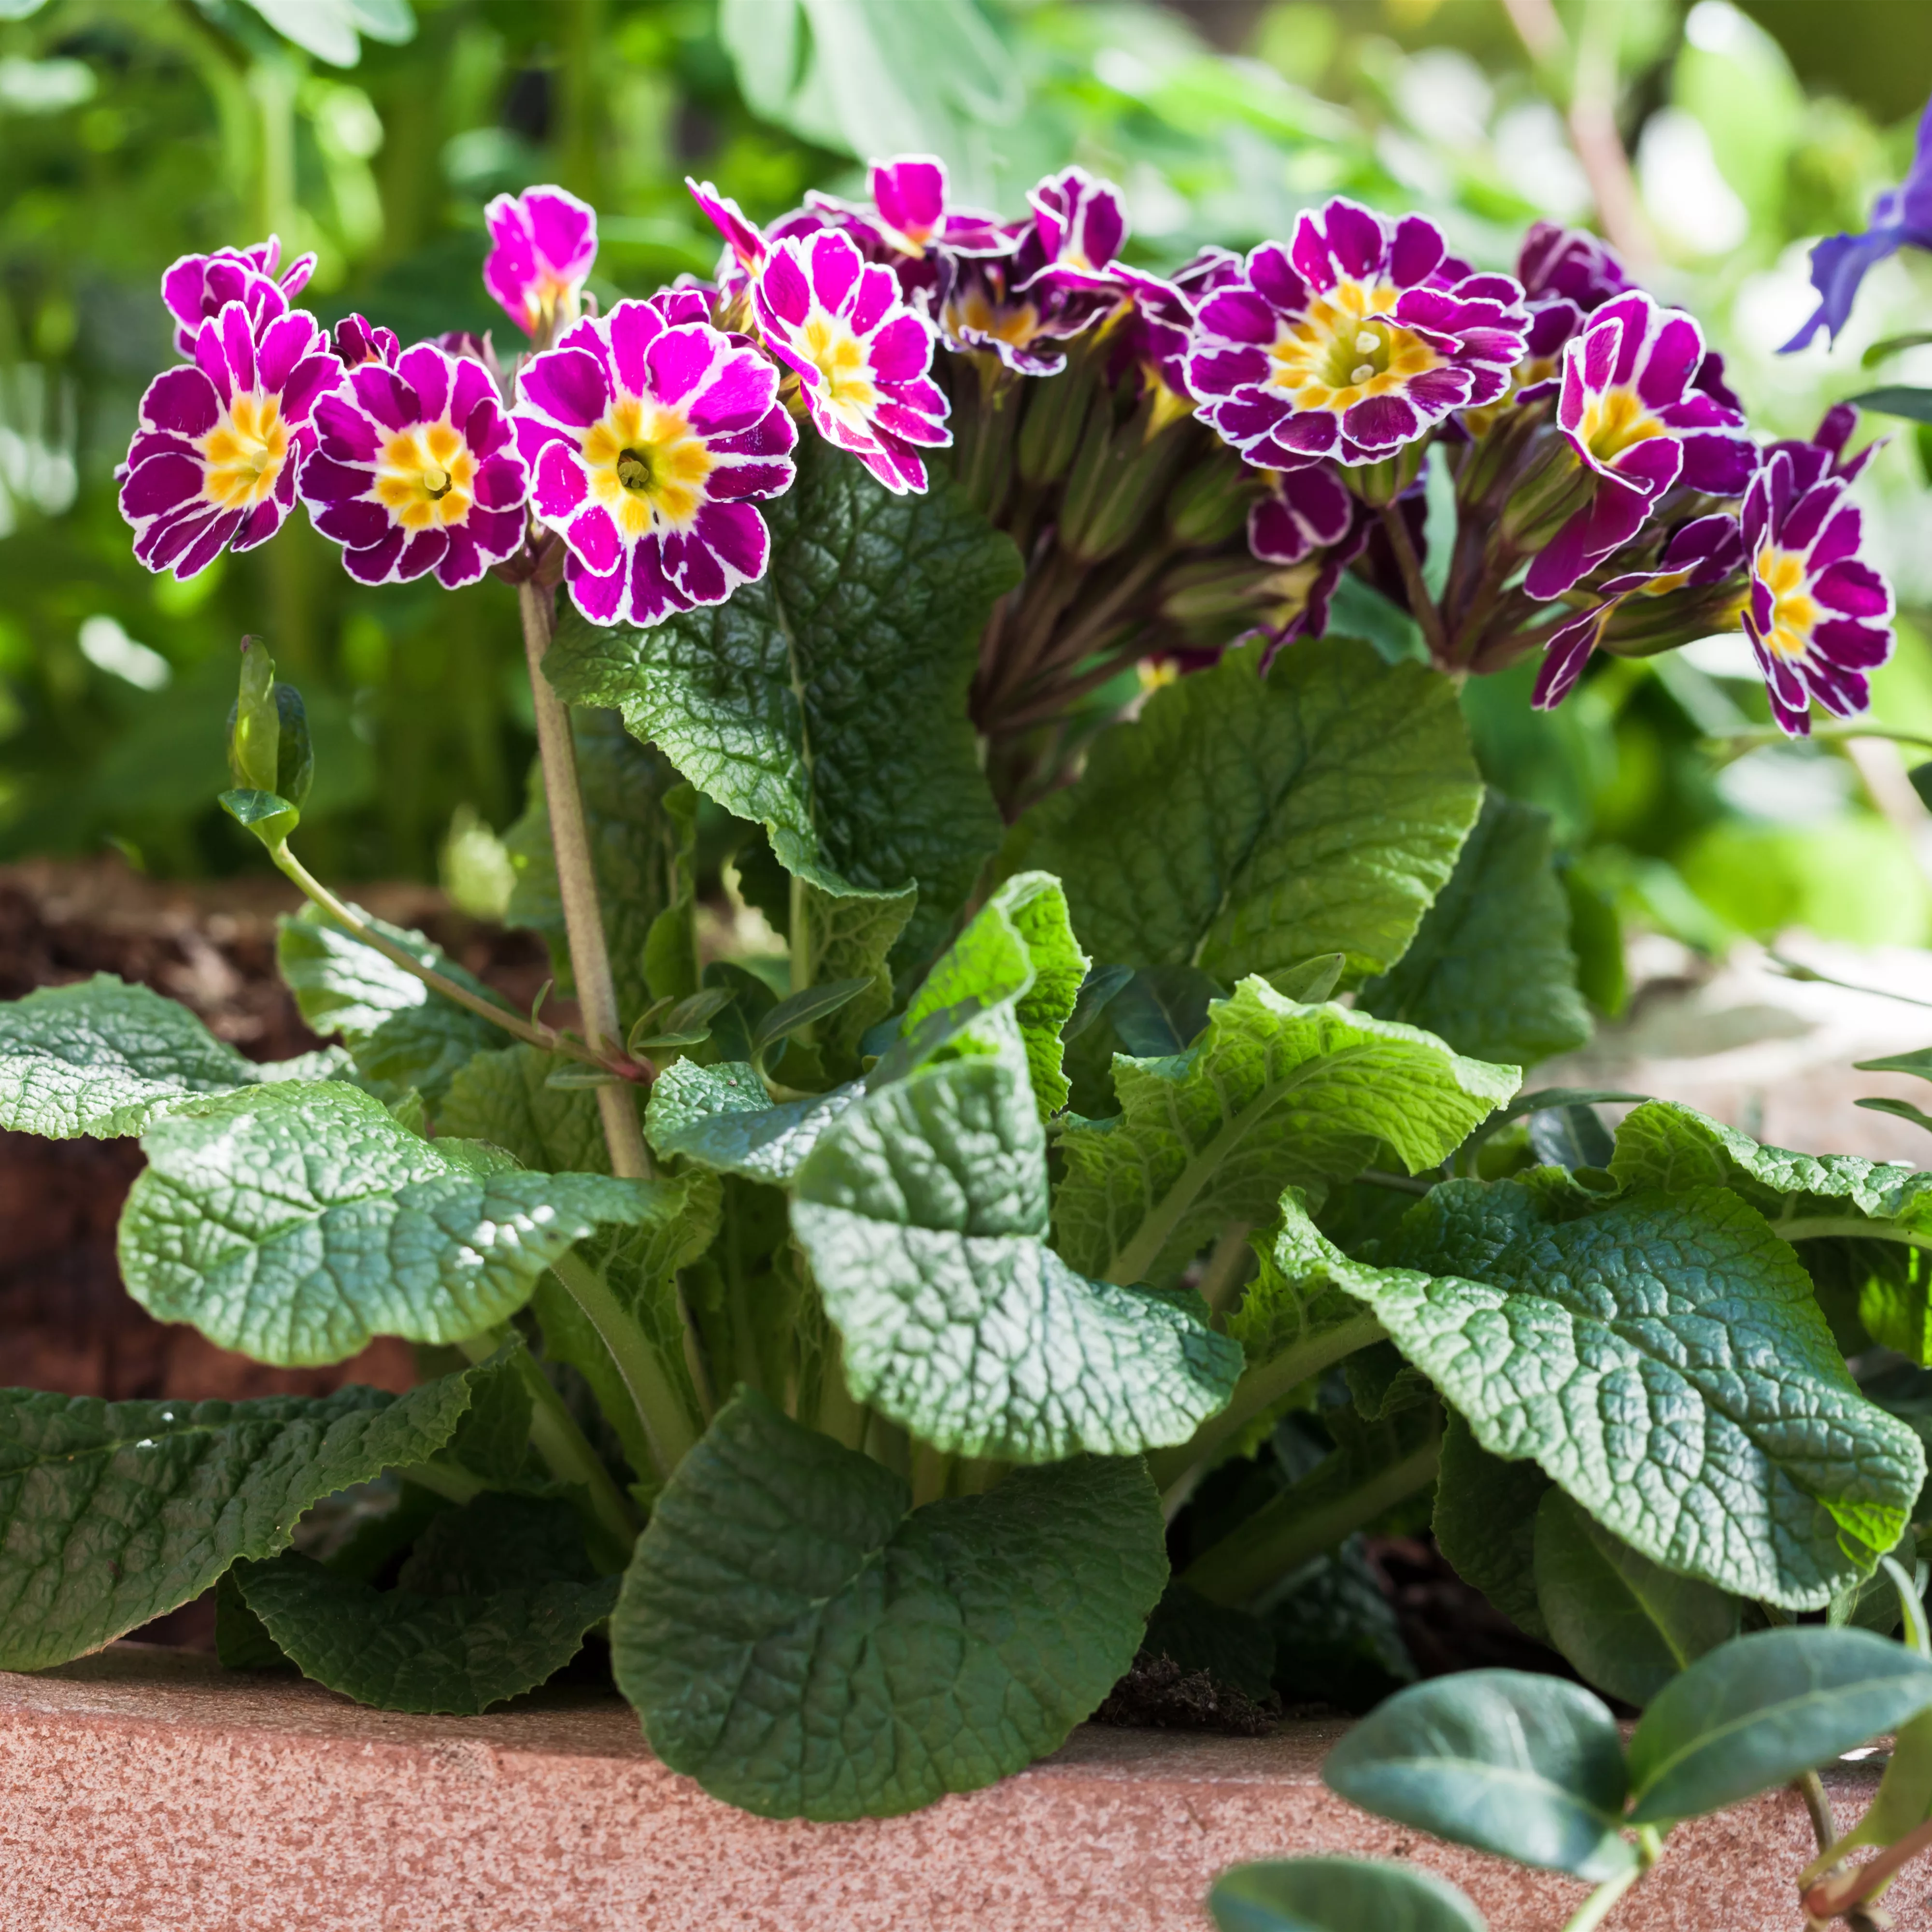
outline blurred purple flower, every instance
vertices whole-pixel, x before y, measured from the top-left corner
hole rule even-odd
[[[318,530],[345,548],[344,564],[352,578],[370,584],[411,580],[433,571],[446,589],[477,581],[490,565],[512,555],[524,542],[530,476],[493,378],[479,361],[453,356],[433,344],[420,344],[391,362],[369,359],[352,368],[339,392],[322,398],[314,411],[319,446],[302,465],[300,490]]]
[[[1919,123],[1914,158],[1904,182],[1876,197],[1869,229],[1857,235],[1841,233],[1817,242],[1810,252],[1810,279],[1820,298],[1818,307],[1780,352],[1790,352],[1807,346],[1822,326],[1834,341],[1847,321],[1862,278],[1870,268],[1906,244],[1932,250],[1932,100],[1928,100]]]
[[[677,612],[720,602],[767,568],[770,538],[754,502],[782,494],[792,484],[796,428],[777,398],[778,371],[759,350],[702,320],[703,295],[691,290],[618,304],[608,316],[583,320],[521,370],[514,418],[519,447],[532,473],[532,505],[539,521],[560,532],[568,550],[566,579],[578,608],[594,622],[649,626]]]
[[[369,323],[360,314],[351,314],[338,322],[332,333],[332,350],[345,369],[352,370],[372,361],[393,368],[401,351],[399,339],[392,329]]]
[[[206,568],[224,549],[250,550],[272,536],[295,505],[298,474],[316,439],[311,416],[318,400],[342,381],[343,371],[315,317],[302,310],[274,316],[258,334],[248,302],[238,298],[199,326],[191,362],[158,376],[141,400],[137,429],[125,462],[117,472],[122,514],[135,531],[135,554],[149,569],[188,579]]]
[[[1823,475],[1807,486],[1792,453],[1779,449],[1751,482],[1741,519],[1750,574],[1749,598],[1742,618],[1766,680],[1774,718],[1787,736],[1808,736],[1813,699],[1835,717],[1855,716],[1870,706],[1868,673],[1888,661],[1894,646],[1893,592],[1883,575],[1858,555],[1862,539],[1862,518],[1843,476]]]
[[[1792,458],[1795,487],[1802,491],[1828,477],[1838,477],[1849,483],[1856,478],[1888,439],[1880,437],[1848,458],[1844,452],[1858,425],[1858,412],[1851,403],[1840,403],[1828,409],[1813,437],[1807,440],[1784,440],[1771,444],[1765,454],[1766,461],[1773,453],[1784,452]]]
[[[596,213],[588,205],[562,188],[548,185],[530,188],[519,197],[500,194],[485,208],[485,222],[493,245],[482,269],[485,288],[523,332],[533,339],[574,318],[578,297],[597,253]]]
[[[193,358],[201,322],[215,316],[230,302],[242,302],[258,336],[269,322],[288,313],[291,304],[308,283],[317,260],[313,253],[302,254],[278,274],[280,248],[278,238],[272,235],[265,242],[244,250],[224,248],[209,254],[182,256],[163,274],[162,299],[176,321],[175,347],[184,357]]]

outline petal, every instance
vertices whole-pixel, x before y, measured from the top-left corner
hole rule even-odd
[[[169,430],[189,438],[204,434],[214,428],[220,414],[220,403],[213,386],[201,369],[190,366],[169,370],[152,380],[142,399],[139,418],[143,426]]]
[[[527,406],[538,410],[556,422],[575,428],[587,428],[602,417],[611,398],[610,384],[604,369],[594,357],[579,350],[560,348],[536,357],[522,370],[518,380],[518,411]]]

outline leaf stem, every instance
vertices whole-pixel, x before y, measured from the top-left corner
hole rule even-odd
[[[1841,1237],[1887,1240],[1932,1251],[1932,1234],[1907,1230],[1892,1221],[1849,1216],[1813,1216],[1772,1221],[1769,1225],[1778,1235],[1789,1243],[1824,1238]]]
[[[545,1051],[567,1056],[605,1070],[622,1073],[622,1067],[566,1034],[540,1022],[527,1020],[510,1008],[481,995],[435,969],[424,966],[405,948],[369,924],[306,870],[284,841],[271,849],[271,857],[279,869],[316,906],[351,936],[404,969],[444,998],[498,1026],[515,1037]]]
[[[528,579],[518,586],[518,597],[557,878],[575,987],[589,1048],[602,1058],[623,1054],[623,1036],[578,775],[569,710],[554,691],[542,668],[554,628],[554,592]],[[649,1178],[654,1172],[632,1094],[622,1084],[597,1088],[597,1100],[614,1174],[621,1178]]]
[[[1624,1895],[1644,1876],[1646,1868],[1642,1863],[1634,1863],[1627,1870],[1599,1886],[1588,1896],[1564,1928],[1564,1932],[1594,1932]]]
[[[1374,1316],[1365,1312],[1307,1341],[1289,1347],[1269,1360],[1252,1366],[1242,1375],[1228,1407],[1202,1424],[1186,1443],[1152,1452],[1148,1457],[1150,1472],[1165,1497],[1174,1492],[1174,1508],[1185,1498],[1184,1487],[1226,1441],[1291,1390],[1358,1349],[1384,1339],[1384,1332]]]
[[[1904,1864],[1932,1846],[1932,1820],[1886,1847],[1867,1862],[1840,1876],[1826,1879],[1804,1894],[1802,1904],[1811,1918],[1823,1921],[1845,1915],[1882,1888]]]
[[[1246,1264],[1252,1253],[1249,1244],[1251,1223],[1236,1221],[1224,1228],[1211,1251],[1200,1281],[1198,1292],[1212,1314],[1219,1316],[1226,1312],[1244,1284]]]
[[[573,1251],[552,1264],[552,1274],[598,1333],[629,1393],[660,1477],[668,1479],[698,1438],[685,1403],[665,1371],[659,1355],[637,1321],[623,1306],[600,1274]]]
[[[523,1348],[514,1357],[518,1375],[532,1400],[530,1441],[545,1465],[559,1480],[582,1486],[601,1546],[593,1553],[600,1564],[608,1563],[612,1572],[627,1564],[640,1526],[638,1511],[616,1483],[528,1348]],[[500,1327],[457,1345],[473,1363],[486,1360],[508,1339],[510,1330]]]

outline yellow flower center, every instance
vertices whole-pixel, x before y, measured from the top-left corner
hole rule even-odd
[[[1586,406],[1577,434],[1585,446],[1598,460],[1607,463],[1634,444],[1666,434],[1664,428],[1634,390],[1618,386],[1591,398]]]
[[[1269,352],[1274,366],[1269,380],[1291,394],[1298,409],[1343,412],[1360,400],[1401,391],[1415,377],[1443,364],[1446,359],[1413,332],[1388,318],[1402,292],[1391,284],[1368,285],[1345,280],[1324,296],[1317,297],[1299,319],[1281,327]]]
[[[687,529],[708,499],[704,485],[714,465],[704,441],[692,432],[682,412],[663,407],[647,398],[620,395],[599,422],[585,433],[580,452],[590,472],[592,496],[610,514],[626,541],[635,542],[655,528]]]
[[[196,446],[205,462],[202,494],[206,500],[224,510],[250,509],[269,497],[285,462],[291,439],[275,398],[250,393],[236,396],[222,412],[214,428],[197,441]]]
[[[844,320],[818,310],[808,318],[802,332],[802,345],[808,358],[824,379],[823,400],[835,412],[854,427],[860,426],[880,398],[872,380],[866,351]]]
[[[1028,345],[1039,332],[1040,316],[1036,307],[1030,302],[1010,305],[994,304],[982,287],[974,286],[954,297],[946,305],[946,318],[948,331],[956,335],[964,328],[1019,348]]]
[[[458,432],[446,420],[403,430],[391,438],[380,454],[376,475],[374,495],[404,528],[412,532],[448,527],[464,522],[472,507],[477,461]]]
[[[1772,592],[1773,608],[1771,624],[1763,640],[1769,650],[1784,658],[1802,658],[1808,651],[1819,612],[1807,590],[1804,562],[1802,555],[1768,544],[1760,551],[1756,564],[1756,575]]]

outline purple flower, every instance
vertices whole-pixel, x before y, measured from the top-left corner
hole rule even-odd
[[[1589,233],[1540,220],[1530,226],[1520,252],[1517,274],[1532,308],[1558,300],[1570,303],[1580,315],[1589,314],[1634,286],[1618,258],[1606,244]]]
[[[337,323],[332,334],[332,350],[345,369],[353,369],[374,361],[393,368],[401,351],[399,339],[392,330],[370,323],[359,314],[350,314]]]
[[[1738,518],[1730,514],[1718,513],[1691,520],[1672,532],[1654,565],[1613,575],[1597,588],[1592,605],[1550,634],[1532,692],[1532,706],[1544,710],[1555,708],[1573,688],[1610,624],[1628,600],[1635,597],[1660,598],[1678,590],[1702,589],[1721,583],[1739,569],[1744,554]]]
[[[753,298],[759,326],[767,347],[798,375],[812,421],[828,441],[858,457],[877,479],[895,493],[922,491],[928,484],[920,448],[950,444],[946,395],[929,376],[934,336],[931,322],[904,303],[891,270],[867,262],[848,234],[828,230],[772,244],[754,284]]]
[[[148,568],[185,579],[196,574],[225,549],[249,550],[273,536],[295,504],[298,473],[316,438],[310,417],[319,399],[341,382],[343,372],[315,318],[302,310],[273,316],[257,338],[247,302],[238,298],[199,326],[192,362],[158,376],[142,398],[136,435],[118,476],[121,512],[135,531],[135,554]]]
[[[1894,648],[1892,591],[1882,574],[1858,556],[1863,521],[1843,476],[1824,475],[1807,486],[1792,454],[1776,451],[1751,482],[1743,506],[1742,526],[1750,574],[1749,598],[1742,616],[1767,684],[1773,716],[1787,736],[1808,736],[1812,699],[1835,717],[1850,717],[1869,708],[1868,672],[1888,661]]]
[[[762,267],[768,248],[764,236],[730,197],[723,195],[710,182],[699,182],[686,177],[686,188],[724,239],[727,249],[716,277],[720,291],[729,298],[742,290]]]
[[[1126,238],[1127,226],[1118,190],[1112,184],[1097,179],[1076,165],[1040,182],[1028,196],[1034,213],[1033,237],[1036,244],[1036,260],[1019,285],[1024,289],[1045,278],[1064,286],[1110,286],[1106,274]]]
[[[1807,346],[1822,326],[1828,328],[1834,341],[1846,324],[1862,278],[1870,268],[1906,244],[1932,250],[1932,101],[1929,100],[1919,124],[1914,158],[1903,184],[1878,196],[1869,229],[1857,236],[1841,233],[1816,243],[1810,254],[1810,278],[1821,298],[1817,309],[1782,350],[1788,353]]]
[[[647,302],[623,301],[608,316],[583,320],[521,370],[514,419],[519,446],[532,472],[532,503],[538,520],[561,533],[568,551],[566,577],[578,608],[595,622],[652,625],[675,613],[724,601],[738,586],[761,577],[768,563],[769,535],[754,502],[784,493],[793,481],[796,426],[777,398],[778,370],[745,339],[718,331],[697,314],[705,298],[696,290],[674,290]]]
[[[1012,243],[995,217],[982,211],[951,206],[945,164],[936,157],[904,155],[869,164],[868,184],[874,202],[870,221],[891,248],[904,256],[920,257],[934,248],[956,254],[984,254],[1004,253]],[[831,199],[808,194],[808,204]]]
[[[319,400],[314,414],[319,446],[302,465],[300,490],[318,530],[345,547],[344,564],[352,578],[368,584],[412,580],[430,572],[449,590],[477,580],[490,565],[512,554],[524,541],[529,474],[494,382],[483,364],[427,343],[414,346],[393,362],[371,358],[350,369],[340,390]]]
[[[936,312],[943,340],[954,352],[990,353],[1013,374],[1038,377],[1057,374],[1065,364],[1065,343],[1087,332],[1120,306],[1126,291],[1124,281],[1096,285],[1084,278],[1052,278],[1022,286],[1042,266],[1030,223],[1012,230],[1021,243],[1011,256],[945,259]]]
[[[1186,363],[1187,386],[1202,400],[1201,413],[1225,440],[1258,466],[1290,470],[1329,458],[1348,466],[1375,463],[1428,434],[1456,410],[1484,405],[1504,393],[1528,327],[1519,284],[1507,275],[1467,274],[1448,257],[1441,231],[1420,215],[1390,222],[1344,199],[1300,220],[1292,246],[1264,243],[1248,256],[1241,278],[1212,291],[1200,303]]]
[[[1208,292],[1241,279],[1243,259],[1232,251],[1210,244],[1166,282],[1150,275],[1136,276],[1132,310],[1121,326],[1109,374],[1117,382],[1129,370],[1138,367],[1181,406],[1176,413],[1192,410],[1195,400],[1187,387],[1186,363],[1194,318],[1199,302]]]
[[[1847,458],[1844,450],[1858,426],[1858,410],[1851,403],[1840,403],[1828,409],[1818,430],[1810,440],[1785,440],[1772,443],[1766,453],[1766,458],[1781,452],[1792,459],[1794,483],[1799,490],[1808,490],[1827,477],[1838,477],[1849,483],[1856,478],[1888,439],[1879,438]]]
[[[597,242],[596,211],[574,196],[555,186],[540,186],[515,197],[500,194],[486,208],[484,220],[494,245],[482,268],[484,286],[522,331],[534,340],[575,318],[579,295],[596,257]]]
[[[1258,560],[1287,566],[1300,562],[1317,550],[1341,542],[1353,523],[1357,501],[1332,468],[1325,465],[1287,472],[1268,473],[1268,494],[1251,508],[1246,526],[1250,552]]]
[[[1558,598],[1637,532],[1666,491],[1680,482],[1691,489],[1724,497],[1740,494],[1760,460],[1738,412],[1695,386],[1708,359],[1701,331],[1690,315],[1661,307],[1645,292],[1633,290],[1604,304],[1564,348],[1557,410],[1557,425],[1595,483],[1592,500],[1565,522],[1532,561],[1523,586],[1532,598]]]
[[[164,272],[160,285],[164,302],[176,320],[175,348],[182,356],[193,358],[201,323],[218,315],[230,301],[242,302],[258,336],[268,322],[288,313],[292,302],[307,284],[317,260],[312,252],[298,256],[278,275],[281,244],[272,234],[265,242],[244,250],[224,248],[208,254],[190,254],[179,258]]]

